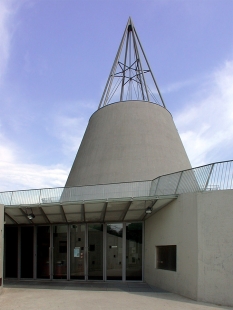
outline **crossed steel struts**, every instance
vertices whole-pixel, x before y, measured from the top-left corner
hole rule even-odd
[[[154,102],[166,108],[166,107],[153,74],[151,69],[131,18],[129,18],[118,50],[100,102],[99,107],[100,108],[112,102],[130,100],[138,100]]]

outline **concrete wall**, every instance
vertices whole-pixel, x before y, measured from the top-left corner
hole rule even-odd
[[[198,272],[197,265],[197,259],[198,255],[197,250],[197,223],[196,196],[194,192],[193,194],[184,195],[180,195],[179,198],[162,209],[149,219],[145,221],[145,281],[151,284],[162,288],[188,297],[193,299],[197,299],[197,276]],[[156,269],[156,257],[155,253],[156,247],[160,245],[177,245],[177,272],[171,271]]]
[[[198,216],[198,282],[198,300],[202,301],[206,301],[218,304],[233,306],[233,190],[227,190],[223,191],[216,191],[209,193],[197,194]]]
[[[0,205],[0,294],[2,293],[3,285],[3,264],[4,244],[4,206],[2,205]]]
[[[151,180],[161,175],[182,170],[191,168],[191,166],[172,118],[171,114],[164,108],[158,105],[148,102],[140,101],[125,101],[105,106],[97,111],[92,115],[67,181],[66,186],[101,184]]]
[[[145,223],[145,279],[148,283],[196,300],[229,306],[233,306],[233,211],[233,190],[227,190],[223,191],[215,191],[183,194],[175,201],[171,203],[150,218]],[[162,270],[155,269],[155,247],[158,245],[177,245],[177,272]]]

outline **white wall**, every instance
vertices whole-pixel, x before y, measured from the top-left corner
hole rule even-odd
[[[193,299],[229,306],[233,306],[233,200],[233,190],[226,190],[224,191],[215,191],[181,194],[179,198],[162,209],[145,222],[145,279],[148,283]],[[162,270],[155,269],[155,245],[177,245],[177,272]]]
[[[3,256],[4,250],[3,252],[4,240],[4,210],[4,206],[2,205],[0,205],[0,280],[1,284],[0,289],[0,294],[2,293],[3,283]]]

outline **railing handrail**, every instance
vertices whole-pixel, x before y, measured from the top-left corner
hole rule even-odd
[[[56,196],[61,201],[77,201],[78,198],[86,200],[92,199],[125,197],[121,195],[128,195],[127,197],[152,196],[161,195],[171,195],[189,192],[193,192],[209,190],[210,188],[223,189],[233,189],[233,160],[227,160],[229,161],[216,162],[168,174],[162,175],[152,180],[138,181],[128,182],[86,185],[70,187],[64,187],[46,188],[10,191],[0,192],[0,202],[7,201],[7,205],[32,204],[32,200],[42,204],[45,199],[51,199]]]

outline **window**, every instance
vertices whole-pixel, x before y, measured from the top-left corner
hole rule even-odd
[[[167,246],[156,246],[156,268],[159,269],[174,271],[176,271],[176,245],[169,245]]]

